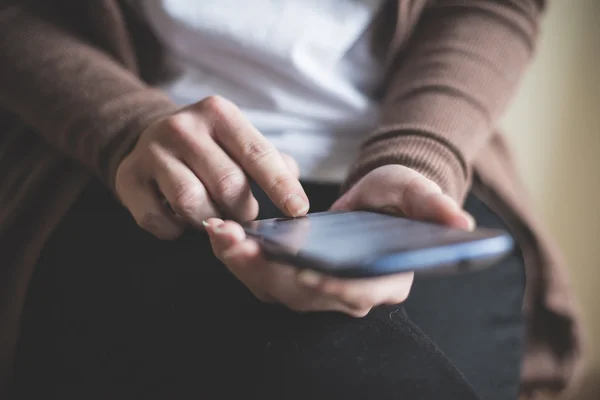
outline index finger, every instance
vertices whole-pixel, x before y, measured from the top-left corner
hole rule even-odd
[[[242,114],[236,106],[223,99],[215,100],[224,103],[216,106],[218,110],[214,122],[214,133],[217,139],[231,156],[242,168],[264,191],[275,205],[286,214],[295,217],[306,214],[310,206],[306,195],[294,172],[289,169],[283,158],[277,150]]]

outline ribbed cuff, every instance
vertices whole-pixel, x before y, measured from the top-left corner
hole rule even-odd
[[[344,186],[344,191],[348,189],[369,172],[384,165],[397,164],[410,168],[420,173],[440,186],[443,192],[462,204],[465,198],[470,178],[470,173],[467,166],[449,145],[441,142],[435,138],[419,133],[401,133],[389,132],[384,134],[379,134],[364,145],[355,164],[352,169]]]

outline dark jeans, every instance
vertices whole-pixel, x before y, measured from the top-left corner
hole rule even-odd
[[[14,398],[94,399],[98,398],[125,399],[143,398],[180,399],[196,398],[325,399],[516,399],[523,335],[521,308],[524,285],[523,261],[518,250],[494,267],[481,272],[444,278],[416,279],[410,299],[404,305],[375,308],[366,318],[358,319],[335,313],[297,314],[279,306],[261,304],[214,258],[205,234],[190,231],[175,242],[161,242],[138,228],[128,214],[98,182],[89,186],[47,243],[34,274],[22,321],[22,332],[18,346],[13,390]],[[314,211],[326,210],[337,195],[337,187],[305,184]],[[466,206],[481,226],[504,227],[501,221],[482,203],[470,195]],[[274,207],[261,199],[261,217],[275,216]]]

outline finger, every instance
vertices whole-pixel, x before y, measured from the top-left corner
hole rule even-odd
[[[251,187],[245,174],[239,166],[210,138],[202,145],[203,149],[201,154],[205,156],[193,156],[191,150],[185,160],[191,165],[194,171],[206,186],[211,196],[228,217],[237,221],[249,221],[255,219],[258,214],[259,206],[251,191]]]
[[[263,258],[260,247],[256,241],[246,239],[246,235],[240,225],[231,221],[224,222],[217,219],[206,220],[206,229],[209,235],[214,253],[227,267],[237,279],[241,281],[259,300],[269,302],[276,301],[269,293],[269,288],[272,282],[286,283],[279,278],[284,269],[268,271],[271,263]]]
[[[360,279],[343,279],[320,275],[316,275],[312,274],[298,275],[299,282],[330,296],[334,296],[354,310],[369,310],[373,307],[383,304],[397,304],[403,302],[409,295],[413,280],[414,274],[410,273],[395,274],[386,276]]]
[[[476,229],[477,225],[477,223],[474,217],[470,214],[466,212],[464,212],[465,217],[468,221],[468,225],[467,230],[469,231],[473,231]]]
[[[367,314],[369,310],[360,310],[353,304],[346,301],[336,293],[328,293],[323,290],[323,283],[327,281],[328,277],[313,270],[309,269],[295,269],[295,273],[289,280],[295,285],[295,291],[289,290],[285,291],[281,297],[288,298],[287,302],[289,306],[297,311],[335,311],[359,317]]]
[[[261,301],[272,302],[276,300],[268,293],[271,279],[266,279],[270,277],[265,272],[265,263],[268,263],[262,256],[258,243],[252,240],[243,240],[235,242],[220,253],[220,259],[227,267],[235,277],[239,280]]]
[[[331,308],[331,304],[335,304],[335,308],[331,311],[339,311],[354,316],[361,317],[367,314],[373,306],[365,301],[362,305],[353,299],[349,299],[342,295],[342,289],[346,283],[342,281],[339,281],[310,269],[305,269],[298,272],[296,278],[297,282],[300,287],[306,287],[314,292],[313,298],[325,298],[329,300],[327,305]]]
[[[407,205],[410,212],[407,216],[419,220],[436,222],[460,229],[468,229],[471,223],[466,214],[460,208],[454,200],[448,196],[440,193],[428,194],[422,193],[414,193],[406,199]]]
[[[229,268],[260,300],[270,302],[277,302],[297,312],[334,311],[353,315],[357,315],[357,310],[342,301],[338,297],[325,294],[300,284],[296,278],[299,270],[297,268],[264,259],[257,243],[248,239],[233,246],[225,252],[223,258]]]
[[[288,286],[292,286],[291,290],[287,289],[284,285],[278,287],[273,292],[272,298],[291,309],[298,312],[339,312],[357,317],[363,317],[368,313],[369,309],[358,309],[340,300],[339,298],[325,294],[316,290],[300,286],[293,279]],[[285,268],[283,265],[281,268]]]
[[[372,209],[399,215],[414,219],[436,222],[459,228],[468,229],[471,223],[468,217],[460,208],[454,200],[448,196],[443,194],[438,185],[412,169],[397,165],[390,165],[378,169],[368,174],[362,179],[347,193],[334,204],[333,209]],[[381,182],[387,182],[383,186]]]
[[[173,156],[166,156],[155,170],[155,179],[160,191],[164,196],[175,213],[182,217],[196,227],[201,227],[203,221],[209,218],[218,216],[218,212],[214,206],[204,186],[192,171],[184,164]]]
[[[221,224],[216,220],[209,220],[207,228],[215,254],[227,267],[258,299],[268,302],[277,302],[289,306],[297,311],[304,311],[303,307],[309,304],[295,301],[300,297],[296,295],[299,289],[294,277],[295,270],[290,267],[284,266],[264,259],[259,245],[256,241],[247,239],[241,227],[237,224],[228,221]]]
[[[338,294],[332,295],[316,291],[306,285],[300,285],[296,277],[298,269],[265,260],[260,249],[259,244],[255,241],[246,239],[243,231],[239,225],[230,221],[222,222],[216,219],[212,219],[207,222],[207,228],[215,254],[242,283],[260,300],[270,302],[277,302],[295,311],[301,312],[316,311],[336,311],[355,316],[364,316],[367,312],[358,309],[352,304],[343,301]]]
[[[228,101],[218,98],[212,98],[201,106],[210,108],[210,112],[214,117],[214,133],[218,141],[232,157],[264,191],[278,208],[288,215],[297,217],[306,214],[309,208],[308,199],[297,178],[290,170],[282,157],[272,144],[255,128],[248,122],[238,108]]]
[[[223,254],[234,247],[247,239],[245,233],[240,225],[232,221],[223,221],[213,218],[206,221],[205,226],[210,239],[213,251],[217,257],[223,261]]]
[[[471,231],[475,229],[475,221],[472,216],[460,208],[456,202],[450,197],[444,194],[438,193],[434,193],[428,194],[424,193],[418,193],[419,188],[414,188],[414,193],[405,195],[407,206],[410,211],[407,216],[415,219],[440,223],[452,227]]]
[[[413,203],[418,200],[416,193],[422,198],[432,195],[442,194],[441,189],[434,183],[412,169],[400,166],[387,166],[375,170],[360,179],[352,189],[332,206],[336,208],[346,208],[351,209],[370,208],[380,210],[386,210],[394,214],[399,214],[409,217],[414,217]]]
[[[184,227],[164,206],[160,200],[155,187],[151,183],[144,184],[135,182],[128,185],[121,190],[122,203],[128,208],[138,225],[158,238],[164,240],[172,240],[178,237],[183,233]]]
[[[210,134],[213,124],[204,117],[198,115],[198,110],[192,106],[188,112],[183,112],[170,119],[170,127],[179,143],[174,143],[185,162],[204,185],[211,197],[225,214],[234,220],[245,221],[254,219],[258,213],[258,203],[252,194],[248,180],[244,172],[219,145]]]

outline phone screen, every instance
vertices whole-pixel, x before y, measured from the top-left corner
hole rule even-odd
[[[273,219],[249,223],[246,227],[248,234],[258,238],[268,245],[268,249],[288,255],[288,259],[295,257],[305,265],[310,262],[321,264],[321,268],[334,269],[370,267],[389,256],[412,255],[414,264],[414,257],[419,256],[423,264],[441,261],[440,256],[448,261],[475,257],[484,250],[488,253],[506,252],[511,246],[504,240],[491,242],[485,239],[506,239],[506,233],[493,230],[480,229],[472,232],[370,212],[356,211],[358,212],[332,212],[318,213],[295,219]],[[428,250],[430,260],[425,259],[424,250]],[[439,253],[444,249],[444,254]],[[401,269],[402,265],[396,267]]]

